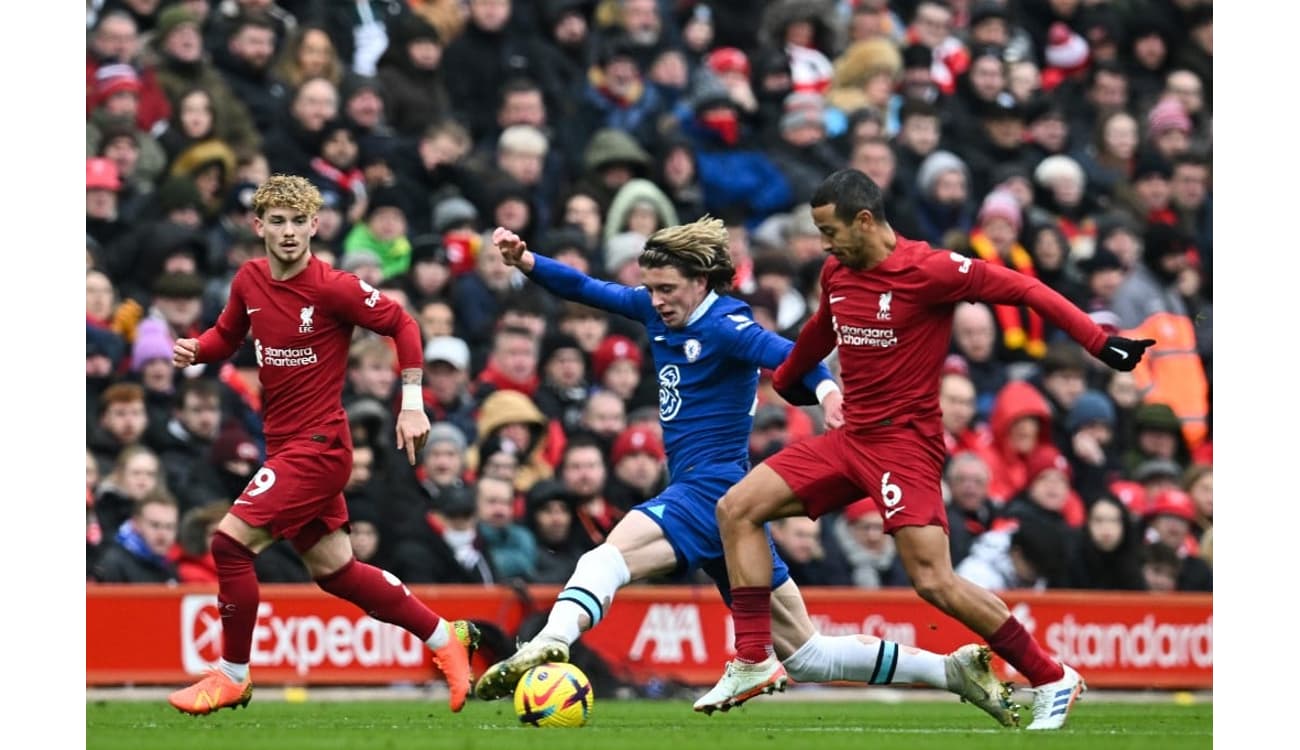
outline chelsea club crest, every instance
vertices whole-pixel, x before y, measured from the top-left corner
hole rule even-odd
[[[701,343],[697,340],[692,338],[687,340],[684,345],[684,352],[688,362],[693,362],[697,360],[701,351]]]

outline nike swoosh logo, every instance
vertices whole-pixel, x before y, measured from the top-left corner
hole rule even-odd
[[[888,520],[892,518],[896,514],[904,509],[907,506],[899,506],[899,507],[888,509],[884,512],[884,518]]]
[[[257,307],[259,308],[246,308],[246,314],[250,315],[261,310],[263,308]]]
[[[250,501],[241,499],[237,499],[232,503],[235,505],[245,504],[246,505],[250,505],[254,504]]]
[[[844,296],[829,296],[829,303],[836,303],[847,298]]]
[[[659,335],[654,337],[654,341],[661,342],[666,340],[666,336]]]
[[[1107,347],[1117,353],[1123,359],[1127,359],[1129,355],[1126,351],[1114,346]]]
[[[563,679],[557,679],[545,691],[535,696],[535,705],[540,706],[545,705],[557,688],[563,684]]]

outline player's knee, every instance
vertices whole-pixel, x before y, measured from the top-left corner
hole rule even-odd
[[[955,574],[932,568],[924,568],[912,576],[913,587],[917,594],[929,603],[945,610],[956,584]]]

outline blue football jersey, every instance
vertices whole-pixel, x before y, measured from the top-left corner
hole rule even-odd
[[[659,387],[659,410],[671,482],[688,481],[694,475],[739,479],[749,469],[748,444],[755,409],[759,369],[779,367],[794,344],[754,322],[749,306],[734,297],[710,293],[682,328],[669,328],[654,310],[648,289],[594,280],[562,264],[537,255],[531,277],[552,292],[641,322],[646,326]],[[833,375],[821,364],[803,379],[811,391]]]

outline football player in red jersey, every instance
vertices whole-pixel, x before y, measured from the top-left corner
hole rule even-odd
[[[1076,671],[1049,656],[996,595],[956,575],[950,559],[941,478],[945,454],[938,396],[939,374],[949,346],[955,303],[965,300],[1029,306],[1115,370],[1132,370],[1152,341],[1110,336],[1080,309],[1035,278],[897,235],[884,216],[882,191],[861,171],[846,169],[830,174],[811,198],[812,214],[829,257],[822,268],[820,307],[801,331],[792,351],[773,376],[776,389],[794,403],[811,403],[799,384],[800,377],[838,347],[844,390],[844,426],[784,448],[731,488],[717,507],[732,591],[736,654],[718,684],[695,704],[698,711],[734,705],[782,668],[772,654],[768,586],[772,563],[762,524],[777,518],[806,514],[814,518],[869,495],[875,500],[914,588],[924,599],[986,639],[991,649],[1028,678],[1036,693],[1030,729],[1059,729],[1085,684]]]
[[[317,230],[322,195],[302,176],[274,175],[253,196],[254,230],[265,242],[268,257],[247,262],[234,277],[228,301],[214,326],[195,338],[178,339],[174,344],[173,363],[178,367],[223,361],[235,352],[251,330],[261,380],[267,459],[220,523],[211,544],[219,579],[218,602],[223,624],[221,661],[194,684],[171,694],[169,702],[184,713],[205,714],[227,707],[246,706],[253,694],[248,665],[260,596],[253,559],[279,538],[289,540],[322,590],[352,602],[374,618],[402,627],[427,644],[449,684],[451,710],[460,711],[470,686],[469,656],[478,636],[473,624],[445,621],[423,604],[394,575],[355,559],[348,534],[348,515],[342,490],[351,472],[352,434],[340,399],[354,325],[394,338],[400,362],[403,392],[402,407],[396,422],[396,444],[412,464],[431,428],[421,402],[422,352],[418,325],[403,308],[351,273],[338,271],[312,255],[309,242]]]

